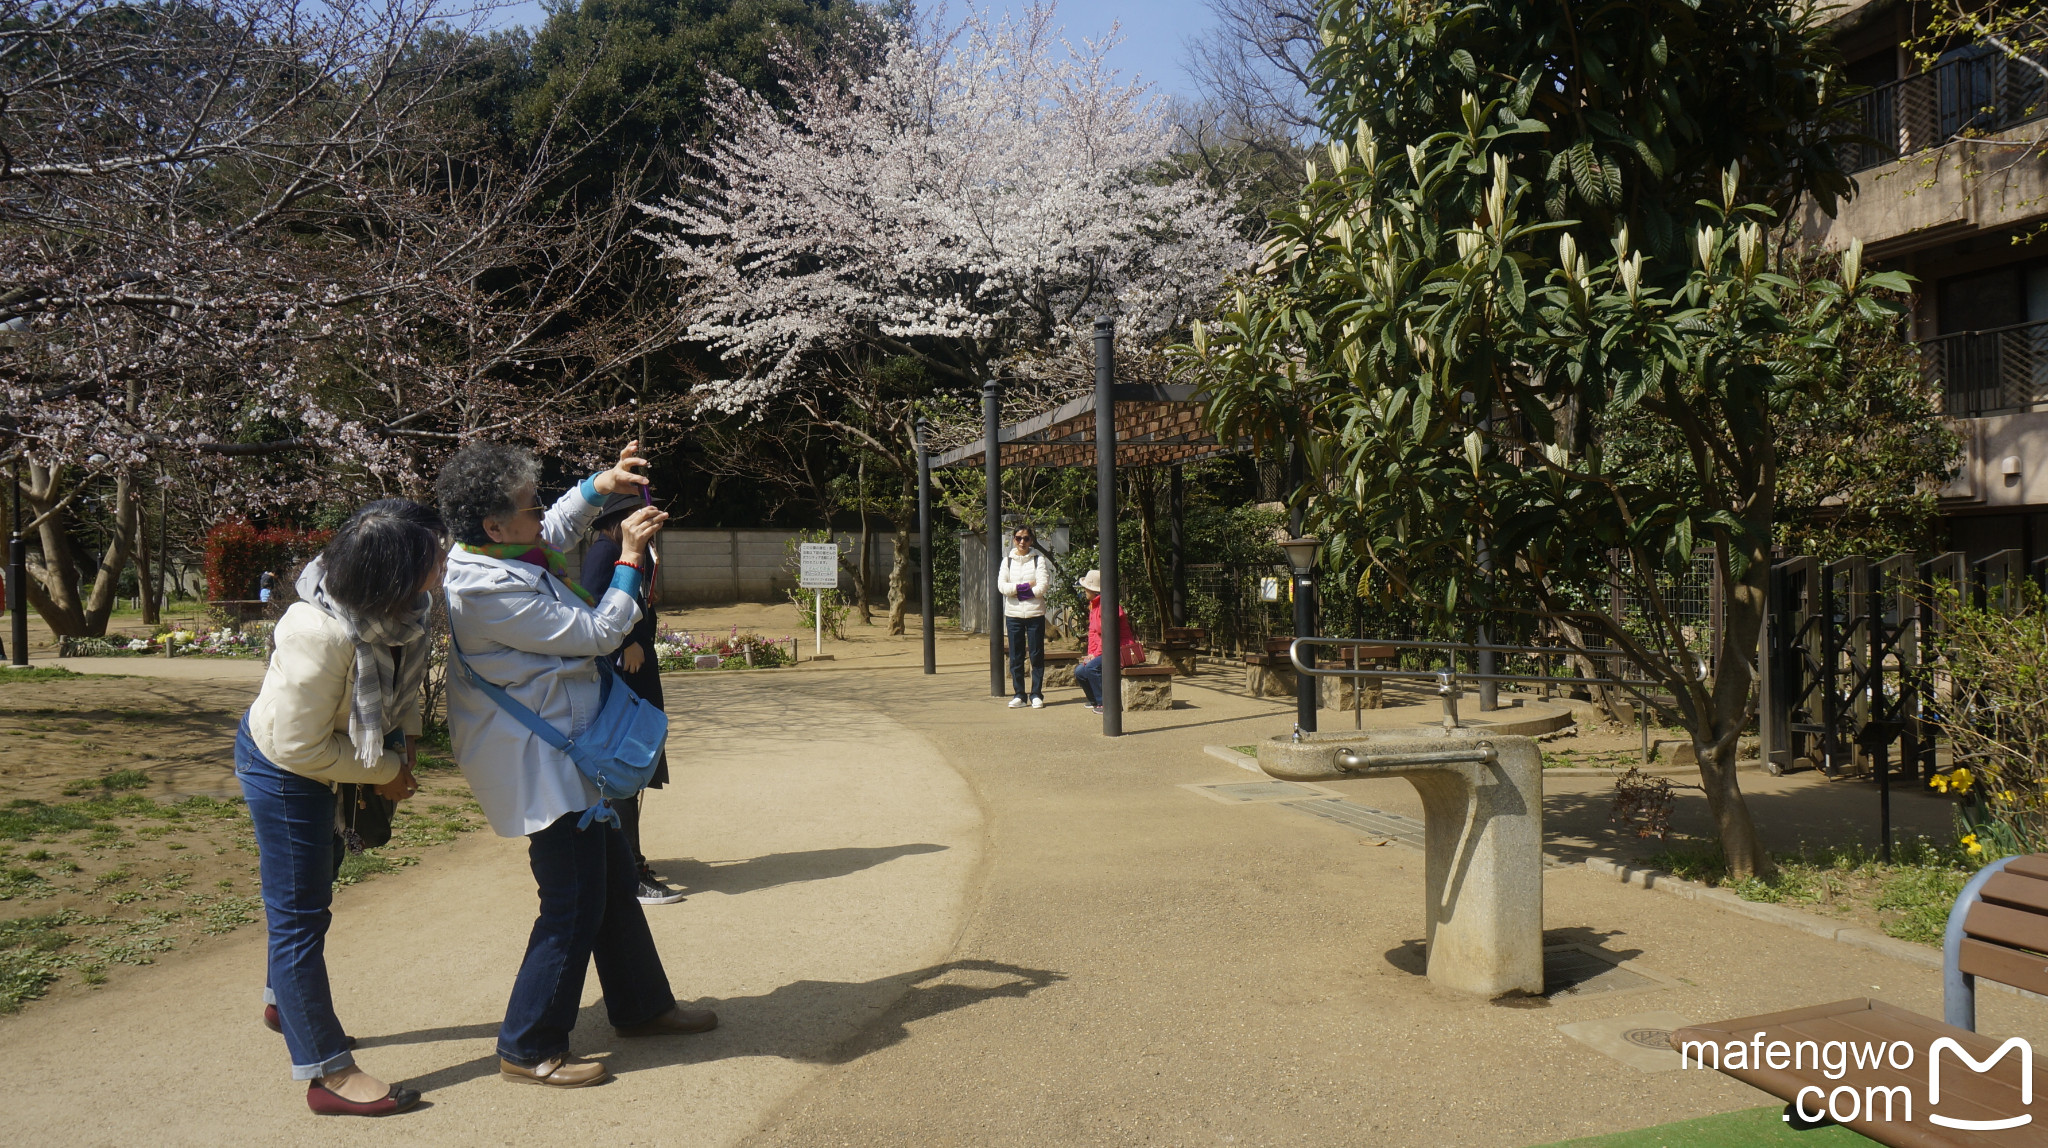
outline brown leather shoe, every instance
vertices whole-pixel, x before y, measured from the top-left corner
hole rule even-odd
[[[718,1016],[709,1009],[688,1009],[678,1006],[644,1024],[615,1028],[617,1036],[630,1038],[675,1035],[697,1034],[710,1031],[718,1027]]]
[[[550,1059],[530,1069],[500,1058],[500,1075],[507,1080],[563,1088],[573,1088],[599,1084],[611,1078],[604,1064],[594,1060],[566,1055]]]

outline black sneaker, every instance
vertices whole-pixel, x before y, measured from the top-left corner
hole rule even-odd
[[[642,905],[660,905],[676,903],[685,899],[685,894],[668,886],[659,878],[650,872],[643,872],[640,876],[636,893],[637,899]]]

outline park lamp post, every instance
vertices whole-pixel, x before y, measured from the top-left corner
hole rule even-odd
[[[1312,535],[1279,542],[1293,568],[1295,629],[1297,639],[1314,637],[1314,571],[1323,542]],[[1297,670],[1297,733],[1305,734],[1317,732],[1318,682],[1313,675]],[[1305,651],[1310,656],[1302,661],[1311,668],[1315,663],[1314,648]]]

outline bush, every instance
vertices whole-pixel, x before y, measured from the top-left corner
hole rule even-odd
[[[214,600],[248,600],[257,597],[259,576],[267,569],[279,575],[280,580],[274,600],[282,604],[293,600],[292,583],[300,567],[318,553],[332,537],[331,531],[303,531],[281,527],[260,529],[243,519],[221,523],[207,533],[204,550],[204,565],[209,597]]]
[[[1938,698],[1935,722],[1952,746],[1954,768],[1933,778],[1936,789],[1959,796],[1958,816],[1967,831],[1962,840],[1972,854],[1988,860],[1998,856],[2037,852],[2048,846],[2048,605],[2035,585],[2022,581],[2014,587],[2017,598],[2011,609],[1971,607],[1947,584],[1935,588],[1950,684],[1947,698]]]

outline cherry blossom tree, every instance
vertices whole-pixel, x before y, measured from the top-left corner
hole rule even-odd
[[[953,26],[913,17],[885,33],[864,57],[868,68],[787,58],[786,111],[732,83],[716,90],[714,144],[698,155],[705,182],[650,206],[648,233],[674,268],[689,339],[714,350],[727,371],[697,387],[696,398],[711,412],[795,412],[888,469],[907,495],[914,480],[912,426],[917,412],[957,404],[1031,356],[1065,354],[1082,345],[1096,316],[1115,315],[1123,339],[1146,345],[1184,327],[1212,302],[1224,277],[1250,260],[1222,192],[1172,166],[1165,109],[1141,84],[1122,80],[1105,61],[1112,41],[1072,44],[1061,37],[1049,3],[1000,22],[978,13]],[[883,372],[922,380],[911,390],[874,381]],[[899,548],[890,584],[902,587],[908,550]]]
[[[38,543],[28,599],[60,635],[101,633],[140,526],[137,496],[167,475],[232,492],[214,514],[420,487],[423,459],[472,434],[498,434],[573,454],[650,416],[627,366],[675,338],[672,315],[623,312],[592,320],[583,302],[606,288],[637,212],[621,197],[606,210],[561,211],[548,191],[590,136],[584,125],[550,124],[530,152],[508,154],[477,121],[472,101],[495,44],[447,24],[438,0],[178,0],[143,7],[104,0],[0,0],[0,308],[0,397],[5,397],[1,464],[20,464],[25,522],[8,524]],[[97,558],[81,551],[75,512],[92,505],[111,523]]]

